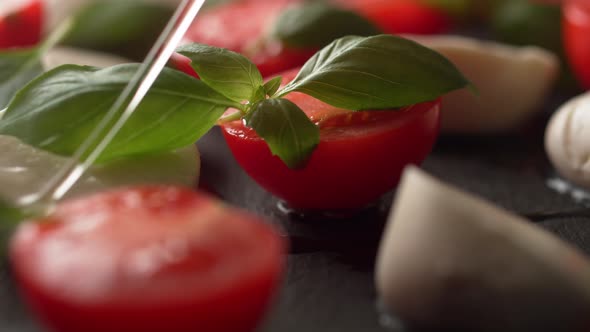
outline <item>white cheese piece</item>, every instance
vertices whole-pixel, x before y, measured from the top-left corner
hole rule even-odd
[[[406,36],[444,55],[476,86],[477,94],[467,89],[453,92],[443,98],[442,115],[442,131],[448,133],[471,134],[490,134],[509,131],[517,128],[539,111],[545,98],[558,77],[560,67],[558,58],[550,52],[534,47],[515,47],[493,42],[458,36]]]
[[[545,148],[550,160],[559,173],[565,178],[576,184],[590,189],[590,92],[570,100],[566,103],[554,114],[549,122],[545,135]]]
[[[416,168],[408,168],[404,174],[379,251],[376,269],[376,281],[379,294],[392,313],[409,322],[427,327],[440,327],[481,331],[587,331],[590,321],[590,262],[579,252],[554,236],[526,220],[440,182]]]
[[[192,146],[173,152],[160,154],[156,156],[147,156],[110,163],[105,166],[96,166],[91,168],[69,193],[69,197],[78,196],[116,187],[143,184],[166,184],[184,186],[194,188],[198,183],[200,167],[200,158],[196,146]],[[4,200],[13,201],[23,196],[37,192],[42,185],[66,163],[67,158],[37,149],[22,142],[15,137],[0,135],[0,194]]]
[[[43,68],[47,71],[59,66],[67,64],[71,64],[84,65],[104,68],[124,63],[132,62],[124,58],[108,54],[75,48],[65,47],[57,47],[52,49],[43,56],[42,63]]]

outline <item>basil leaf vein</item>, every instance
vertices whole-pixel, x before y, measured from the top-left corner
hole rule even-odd
[[[228,50],[201,44],[192,44],[179,47],[177,52],[187,57],[191,60],[191,65],[203,81],[212,88],[233,100],[239,102],[252,99],[263,82],[263,78],[257,67],[243,55]]]
[[[437,52],[409,40],[391,35],[379,35],[370,37],[348,36],[335,41],[320,51],[305,64],[295,79],[278,92],[279,98],[293,91],[303,92],[334,106],[350,110],[393,109],[435,99],[451,91],[465,87],[470,84],[451,62]]]
[[[280,87],[282,83],[282,78],[283,77],[279,76],[273,78],[267,82],[265,83],[264,87],[266,95],[271,96],[271,97],[277,92]]]
[[[110,108],[114,100],[118,97],[138,68],[137,64],[128,64],[102,69],[82,66],[68,65],[57,68],[39,77],[19,92],[10,104],[0,124],[0,134],[12,135],[33,146],[61,155],[72,155]],[[137,110],[100,157],[99,163],[136,154],[143,154],[168,151],[194,143],[212,127],[227,108],[240,106],[212,89],[202,82],[186,74],[167,68],[161,74]]]

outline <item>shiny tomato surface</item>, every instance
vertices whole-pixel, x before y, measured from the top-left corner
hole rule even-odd
[[[4,16],[0,16],[0,49],[19,47],[24,47],[33,46],[40,42],[42,34],[44,9],[43,4],[40,0],[25,1],[25,5],[15,11]]]
[[[335,108],[309,96],[299,93],[291,93],[287,97],[305,111],[312,121],[319,125],[321,142],[303,169],[290,169],[277,157],[272,155],[266,143],[252,130],[246,127],[239,121],[227,123],[222,126],[224,136],[236,160],[249,175],[263,187],[295,208],[318,210],[335,210],[360,208],[375,201],[382,195],[395,187],[405,166],[422,162],[432,149],[438,135],[440,118],[440,100],[419,104],[395,111],[375,111],[351,112]],[[288,80],[292,78],[296,70],[282,76]]]
[[[280,237],[257,217],[228,207],[204,194],[173,187],[140,187],[101,193],[90,197],[63,203],[47,218],[25,224],[18,229],[12,242],[10,255],[15,274],[25,298],[32,309],[51,330],[62,332],[222,332],[253,331],[265,311],[279,281],[283,266],[284,245]]]
[[[582,84],[586,89],[590,89],[590,0],[567,0],[564,5],[564,27],[563,31],[567,55],[576,74]]]

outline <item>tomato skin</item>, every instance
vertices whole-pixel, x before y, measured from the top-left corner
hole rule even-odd
[[[225,139],[237,162],[258,184],[296,209],[309,210],[341,210],[361,208],[375,201],[382,195],[395,187],[404,168],[409,164],[420,164],[430,152],[436,140],[440,124],[440,100],[415,105],[404,110],[396,111],[369,111],[353,113],[337,109],[311,97],[300,93],[291,93],[286,97],[303,109],[313,121],[320,125],[320,143],[303,169],[290,169],[277,157],[272,155],[266,143],[252,130],[246,127],[239,121],[223,124],[222,129]],[[283,78],[292,78],[293,72],[283,74]]]
[[[581,83],[586,89],[590,89],[590,1],[577,1],[569,0],[564,5],[564,11],[563,29],[566,52],[571,64]]]
[[[34,0],[29,2],[26,6],[15,12],[4,17],[0,17],[0,49],[33,46],[40,42],[42,35],[44,8],[42,2],[38,0]]]
[[[229,332],[254,330],[264,312],[279,282],[284,263],[284,245],[278,235],[256,217],[227,207],[203,194],[173,187],[140,187],[104,193],[60,205],[52,215],[38,223],[28,223],[19,228],[11,245],[11,258],[16,276],[25,298],[32,309],[51,329],[61,332],[190,332]]]

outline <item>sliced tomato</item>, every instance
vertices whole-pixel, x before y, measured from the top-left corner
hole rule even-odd
[[[214,7],[206,12],[202,13],[193,24],[185,37],[185,42],[196,42],[228,49],[248,56],[258,67],[262,74],[266,76],[301,65],[315,53],[316,49],[290,49],[278,41],[274,40],[267,35],[269,29],[274,23],[278,17],[289,5],[299,2],[299,0],[242,0],[223,5]],[[191,74],[195,74],[191,67],[187,58],[177,55],[172,60],[178,68]]]
[[[404,33],[415,34],[435,34],[447,32],[450,29],[452,20],[449,14],[440,9],[419,0],[333,0],[362,14],[379,26],[384,32],[394,34]]]
[[[44,9],[41,0],[30,0],[27,4],[16,11],[0,18],[0,49],[18,47],[24,47],[33,46],[40,42],[42,34]]]
[[[196,331],[221,332],[252,331],[262,316],[277,285],[283,268],[284,245],[280,237],[257,217],[228,207],[204,194],[173,187],[140,187],[103,193],[59,205],[52,215],[36,222],[28,222],[18,229],[11,244],[11,259],[16,277],[30,306],[52,330],[63,332],[192,332]]]
[[[246,55],[257,65],[264,77],[303,65],[318,49],[314,48],[304,49],[290,48],[268,36],[269,30],[283,11],[289,6],[302,2],[302,0],[239,0],[228,4],[215,7],[199,16],[185,37],[185,43],[197,42],[228,49]],[[336,4],[358,12],[377,24],[387,33],[437,33],[446,31],[449,26],[449,16],[441,10],[432,7],[412,0],[331,0]],[[176,67],[192,75],[196,75],[187,58],[179,55],[174,55],[173,62]]]
[[[375,111],[351,112],[333,107],[309,96],[299,93],[291,93],[287,97],[305,111],[308,116],[320,127],[320,144],[313,153],[305,168],[296,170],[290,169],[277,157],[273,155],[265,142],[252,130],[239,121],[224,124],[222,129],[228,145],[237,161],[248,174],[263,187],[295,208],[315,210],[336,210],[360,208],[375,201],[382,195],[395,187],[399,180],[402,170],[409,164],[420,164],[430,152],[438,136],[440,117],[440,100],[415,105],[394,111]],[[287,80],[291,80],[297,70],[282,75]]]
[[[590,89],[590,0],[567,0],[564,5],[564,29],[563,29],[566,53],[574,70],[583,86],[587,89]]]

